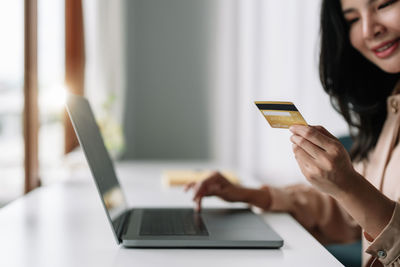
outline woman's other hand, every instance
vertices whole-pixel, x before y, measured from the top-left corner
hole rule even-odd
[[[309,182],[321,191],[329,194],[337,198],[341,193],[346,192],[351,185],[352,179],[358,175],[354,169],[348,153],[338,139],[321,126],[310,126],[296,125],[289,128],[292,133],[291,140],[293,143],[293,149],[295,157],[302,172]]]
[[[199,211],[201,210],[201,204],[203,197],[208,196],[216,196],[226,201],[231,202],[245,202],[259,207],[265,209],[269,206],[270,200],[269,193],[266,186],[262,190],[254,189],[250,189],[238,186],[233,184],[225,178],[222,174],[218,172],[214,172],[211,176],[201,182],[193,182],[186,185],[185,190],[186,191],[193,188],[194,192],[194,196],[193,199],[196,203],[196,210]]]

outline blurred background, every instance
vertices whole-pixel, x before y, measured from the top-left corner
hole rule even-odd
[[[319,14],[320,1],[312,0],[120,0],[12,0],[0,0],[0,206],[35,188],[71,178],[71,168],[85,164],[66,120],[63,106],[67,90],[87,96],[93,107],[108,148],[115,160],[186,161],[214,162],[218,165],[240,169],[262,182],[285,184],[303,180],[292,154],[289,131],[270,128],[254,104],[255,100],[288,101],[294,102],[308,123],[323,125],[336,136],[347,135],[348,129],[344,122],[333,109],[320,84],[318,76]],[[34,73],[27,62],[27,54],[36,55],[36,82],[32,82],[38,96],[30,96],[26,73]],[[26,12],[27,2],[35,3],[36,26]],[[27,173],[27,161],[37,162],[37,169]],[[37,116],[37,128],[25,123],[32,116]],[[33,44],[26,41],[32,32],[36,33]],[[37,143],[37,154],[26,148]],[[37,109],[27,109],[27,103],[37,103]],[[37,138],[29,139],[25,135],[36,131]]]

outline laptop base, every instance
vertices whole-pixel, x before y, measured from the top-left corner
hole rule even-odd
[[[191,209],[184,208],[162,209],[144,209],[131,209],[129,224],[125,233],[121,237],[123,246],[128,247],[157,248],[260,248],[280,248],[283,244],[283,240],[267,225],[263,222],[261,218],[248,209],[203,209],[201,213],[197,214]],[[153,235],[143,231],[143,219],[146,220],[144,216],[149,211],[174,214],[181,212],[184,214],[193,214],[200,217],[204,224],[208,234],[200,233],[196,235],[172,234]]]

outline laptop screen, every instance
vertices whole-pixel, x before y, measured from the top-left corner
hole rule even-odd
[[[72,94],[68,96],[67,105],[67,110],[81,146],[83,150],[90,168],[109,220],[113,227],[114,233],[118,241],[117,233],[118,229],[117,221],[118,217],[126,211],[128,207],[124,196],[114,170],[113,164],[105,147],[100,131],[89,103],[86,98]]]

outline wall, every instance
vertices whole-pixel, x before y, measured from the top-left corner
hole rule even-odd
[[[207,159],[210,154],[210,145],[209,136],[210,126],[208,108],[209,87],[208,82],[208,65],[210,61],[208,56],[210,27],[212,27],[212,0],[126,0],[125,18],[126,22],[126,75],[127,79],[125,97],[124,130],[126,141],[125,158],[146,159]]]

